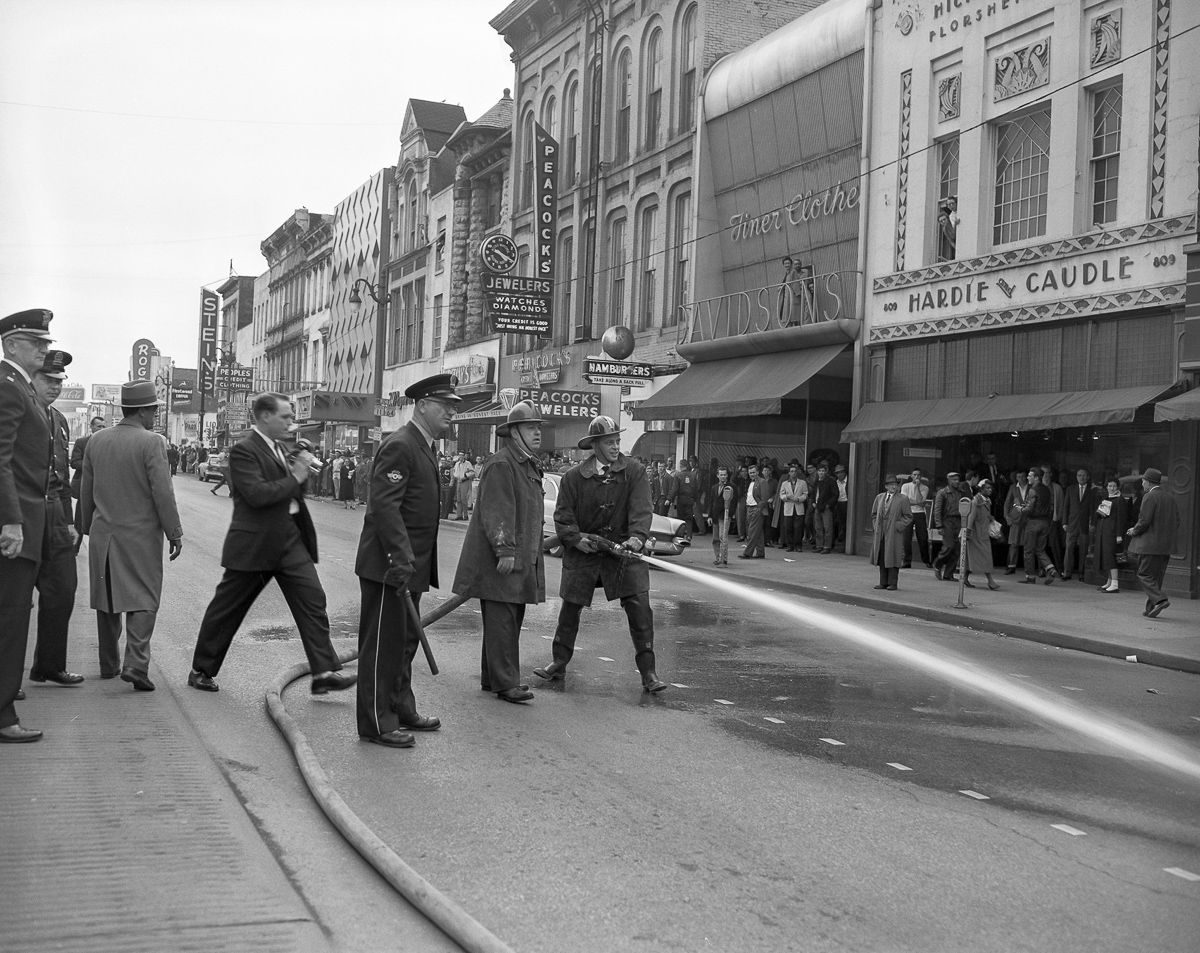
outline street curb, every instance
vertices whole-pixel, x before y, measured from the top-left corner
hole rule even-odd
[[[757,589],[779,589],[798,595],[959,627],[1120,659],[1136,656],[1136,662],[1193,674],[1200,674],[1200,660],[1130,644],[1121,644],[1040,629],[1017,623],[1000,622],[929,607],[892,603],[873,597],[817,588],[799,584],[749,577],[742,580]]]

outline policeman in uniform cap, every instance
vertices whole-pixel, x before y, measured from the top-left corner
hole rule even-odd
[[[361,589],[357,710],[357,725],[360,738],[395,749],[414,745],[413,731],[433,731],[441,726],[438,718],[419,714],[412,689],[412,662],[420,641],[409,619],[409,600],[418,609],[421,594],[438,583],[436,543],[440,520],[440,480],[435,441],[447,435],[458,402],[455,377],[440,373],[411,385],[404,393],[415,404],[410,422],[381,441],[371,473],[370,490],[355,566]]]
[[[610,416],[597,416],[591,420],[587,435],[578,442],[579,449],[592,450],[592,456],[563,475],[554,517],[556,529],[564,547],[560,585],[561,607],[552,646],[553,659],[546,667],[533,670],[539,677],[551,680],[561,678],[572,656],[583,607],[590,606],[595,588],[603,587],[607,600],[619,599],[626,613],[635,652],[635,660],[645,692],[660,692],[668,686],[656,676],[653,646],[653,619],[649,599],[649,566],[640,560],[626,560],[604,551],[615,543],[635,552],[640,551],[649,535],[653,516],[647,472],[641,463],[620,453],[620,429]]]
[[[38,402],[32,383],[33,374],[43,366],[50,342],[49,326],[54,314],[47,309],[31,309],[0,318],[0,340],[4,353],[0,365],[0,743],[31,742],[41,739],[42,732],[20,726],[14,703],[18,699],[27,643],[32,599],[38,568],[49,549],[50,511],[53,506],[47,499],[52,451],[51,431],[48,417]]]
[[[33,384],[40,402],[50,417],[53,445],[53,459],[49,475],[48,500],[58,502],[58,513],[52,508],[47,512],[51,522],[50,551],[40,565],[36,581],[38,594],[37,637],[29,679],[34,682],[54,682],[60,685],[75,685],[85,680],[83,676],[66,670],[68,630],[77,588],[77,571],[75,557],[76,530],[74,524],[70,488],[68,448],[70,433],[65,416],[51,404],[60,396],[67,373],[65,369],[72,361],[72,354],[61,350],[49,350],[42,366],[33,376]]]

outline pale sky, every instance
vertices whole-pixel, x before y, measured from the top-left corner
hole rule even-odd
[[[182,367],[196,367],[200,287],[227,277],[231,258],[238,274],[258,275],[267,267],[258,247],[298,206],[325,213],[380,168],[396,163],[405,104],[411,98],[458,103],[473,120],[497,101],[514,80],[509,48],[487,23],[507,5],[505,0],[0,0],[0,315],[40,306],[53,310],[55,345],[73,353],[72,383],[118,383],[127,379],[131,344],[144,336]]]

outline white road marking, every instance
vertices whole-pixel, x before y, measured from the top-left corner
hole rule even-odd
[[[1082,691],[1085,689],[1079,687],[1070,686],[1066,685],[1059,686],[1065,690],[1072,691]]]
[[[846,744],[836,739],[830,738],[820,738],[819,740],[830,745],[835,746],[843,746]]]
[[[774,701],[785,701],[790,700],[790,696],[777,696],[772,699]]]
[[[957,792],[977,800],[990,800],[990,797],[970,789],[965,789]]]
[[[1030,678],[1033,676],[1023,674],[1013,673],[1009,673],[1010,677],[1021,678]]]
[[[1169,868],[1163,868],[1164,871],[1174,876],[1180,877],[1182,879],[1193,882],[1200,881],[1200,874],[1195,873],[1181,868],[1171,867]]]
[[[782,720],[774,717],[764,716],[764,720],[771,723],[779,725],[787,724]]]
[[[1065,824],[1052,824],[1051,827],[1072,836],[1086,836],[1086,832]]]
[[[911,771],[911,768],[901,763],[895,762],[888,762],[887,765],[898,771]]]
[[[682,689],[686,689],[690,687],[686,685],[679,683],[670,683],[672,687]]]
[[[613,658],[602,656],[599,657],[599,661],[600,660],[608,662],[612,662],[616,661]]]
[[[1193,720],[1200,721],[1200,716],[1188,716]]]
[[[729,705],[731,706],[735,704],[733,701],[718,698],[713,700],[720,704],[725,705]]]
[[[541,635],[541,638],[547,640],[552,640],[553,637],[550,635]]]

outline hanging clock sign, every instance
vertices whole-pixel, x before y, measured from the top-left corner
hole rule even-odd
[[[518,249],[512,238],[503,234],[497,234],[485,238],[480,244],[480,256],[484,265],[489,271],[502,274],[510,272],[515,268],[518,258]]]

